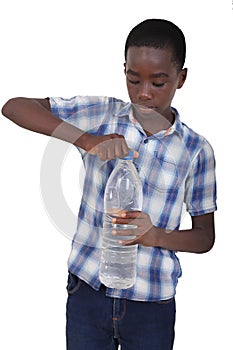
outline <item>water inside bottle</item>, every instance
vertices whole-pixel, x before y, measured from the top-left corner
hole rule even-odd
[[[129,224],[117,224],[112,222],[112,219],[121,216],[122,212],[128,211],[141,210],[142,196],[142,192],[140,180],[134,167],[130,161],[123,161],[119,160],[117,167],[113,171],[109,178],[105,189],[104,200],[104,212],[102,243],[102,249],[99,274],[101,282],[108,287],[113,288],[126,289],[134,285],[136,278],[136,264],[138,244],[126,246],[119,243],[119,241],[126,240],[131,240],[137,237],[136,236],[127,234],[127,230],[131,230],[131,234],[137,227],[132,220]],[[125,235],[112,235],[113,230],[120,231]]]

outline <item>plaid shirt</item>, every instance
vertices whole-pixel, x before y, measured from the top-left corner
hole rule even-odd
[[[103,97],[78,96],[70,99],[50,98],[51,110],[54,115],[75,126],[94,135],[101,135],[116,133],[124,135],[129,147],[139,151],[139,156],[134,162],[142,182],[143,190],[143,211],[149,214],[154,225],[169,230],[178,229],[185,209],[193,216],[209,213],[216,210],[215,161],[213,151],[207,140],[193,131],[180,121],[178,113],[175,109],[176,117],[174,124],[167,130],[162,131],[148,137],[139,123],[135,120],[131,103],[127,103],[113,98]],[[101,234],[103,222],[104,205],[103,200],[106,182],[117,160],[103,162],[96,156],[91,155],[80,149],[86,173],[84,178],[83,193],[78,218],[77,230],[74,236],[71,253],[69,259],[69,271],[80,277],[95,289],[99,290],[101,283],[98,276],[101,250]],[[181,275],[181,267],[175,252],[155,247],[146,247],[139,245],[138,250],[137,275],[135,286],[125,290],[107,289],[105,294],[111,297],[124,298],[141,301],[152,301],[168,299],[174,296],[178,279]]]

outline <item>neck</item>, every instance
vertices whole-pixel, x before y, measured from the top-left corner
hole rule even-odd
[[[146,110],[144,111],[140,109],[141,110],[135,110],[136,112],[134,115],[143,128],[148,137],[149,136],[155,134],[163,130],[167,130],[171,127],[175,120],[175,115],[171,109],[168,114],[162,115],[159,113],[153,110]]]

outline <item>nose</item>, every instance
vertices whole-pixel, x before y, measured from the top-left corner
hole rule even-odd
[[[138,96],[139,100],[144,101],[146,101],[152,99],[152,96],[149,84],[147,83],[143,83],[145,84],[142,84],[139,90]]]

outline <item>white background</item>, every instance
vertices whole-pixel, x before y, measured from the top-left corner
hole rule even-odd
[[[229,169],[232,159],[231,128],[232,108],[232,19],[233,14],[231,1],[184,1],[154,0],[114,2],[105,0],[81,2],[77,0],[58,1],[8,0],[0,5],[1,20],[0,24],[1,42],[0,65],[0,103],[1,107],[9,98],[17,96],[37,97],[58,96],[69,97],[79,94],[113,96],[128,100],[123,71],[123,53],[126,36],[133,26],[144,19],[153,17],[171,19],[184,31],[187,42],[187,56],[188,78],[183,88],[177,92],[173,105],[179,109],[183,121],[208,139],[214,148],[217,162],[218,196],[218,210],[216,214],[216,243],[213,251],[203,255],[178,253],[184,272],[177,289],[177,316],[175,350],[233,349],[231,316],[233,311],[232,290],[232,229],[231,220],[232,176]],[[6,350],[18,348],[38,350],[43,349],[65,349],[65,317],[67,262],[71,242],[49,218],[42,202],[40,186],[40,172],[43,155],[49,138],[22,129],[1,116],[0,122],[1,171],[0,176],[0,232],[1,236],[0,253],[0,334],[0,348]],[[76,216],[80,195],[79,183],[80,159],[78,152],[71,148],[64,161],[62,169],[62,181],[64,194],[72,211]],[[188,224],[187,215],[181,226]],[[73,221],[71,227],[76,227]]]

